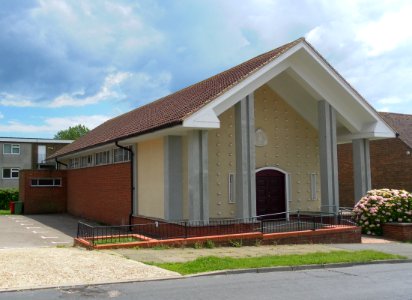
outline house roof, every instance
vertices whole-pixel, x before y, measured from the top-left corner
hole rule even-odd
[[[410,147],[412,148],[412,115],[396,113],[383,112],[379,112],[379,113],[386,122],[399,134],[399,138],[406,144]]]
[[[73,142],[73,140],[60,140],[56,139],[36,138],[31,138],[13,137],[0,137],[0,142],[21,143],[26,143],[45,144],[69,144]]]
[[[164,97],[105,122],[71,144],[66,146],[51,156],[50,158],[66,155],[79,151],[106,144],[116,141],[136,136],[162,129],[179,125],[188,117],[199,110],[204,106],[266,65],[283,54],[291,48],[305,39],[301,38],[253,58],[245,62],[223,72]]]

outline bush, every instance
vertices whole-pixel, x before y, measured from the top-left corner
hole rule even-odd
[[[370,190],[355,206],[353,210],[356,223],[362,227],[362,233],[374,235],[382,235],[382,225],[387,222],[403,222],[407,223],[412,222],[412,194],[404,190],[386,189],[380,189],[378,190]]]
[[[0,189],[0,208],[1,210],[5,210],[9,209],[9,202],[12,201],[18,201],[19,197],[19,193],[17,189]]]

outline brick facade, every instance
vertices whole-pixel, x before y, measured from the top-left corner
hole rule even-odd
[[[121,224],[128,224],[131,207],[131,173],[130,162],[78,169],[67,170],[67,179],[69,183],[67,190],[67,212],[75,216],[102,222],[108,224],[118,225]]]
[[[412,223],[385,223],[387,224],[383,224],[383,235],[385,238],[406,242],[412,242]]]
[[[93,167],[89,168],[62,170],[58,171],[54,170],[21,170],[20,181],[20,201],[24,201],[24,214],[57,213],[69,212],[72,215],[112,225],[128,224],[131,209],[130,168],[130,162]],[[31,187],[31,180],[34,178],[62,178],[62,187]]]
[[[20,178],[19,185],[19,200],[24,202],[24,213],[27,214],[56,213],[61,213],[66,212],[66,190],[67,184],[66,171],[46,170],[21,170],[19,174]],[[49,187],[41,187],[31,186],[31,180],[37,178],[45,179],[52,178],[61,178],[61,186]]]
[[[393,137],[393,139],[370,141],[370,155],[371,173],[372,189],[378,189],[382,188],[403,189],[412,192],[412,156],[405,153],[412,150],[401,140]],[[352,207],[360,199],[354,199],[354,184],[352,158],[352,144],[343,144],[338,146],[339,183],[339,188],[340,206]]]

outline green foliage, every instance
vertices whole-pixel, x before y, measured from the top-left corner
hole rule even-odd
[[[58,131],[57,133],[54,137],[54,139],[63,140],[75,140],[79,138],[84,135],[90,131],[86,126],[79,124],[78,125],[71,127],[67,128],[69,129]]]
[[[382,235],[382,225],[387,222],[399,222],[408,223],[412,222],[412,195],[408,192],[404,190],[386,189],[381,189],[377,190],[370,190],[355,206],[353,210],[355,220],[358,225],[362,227],[362,232],[366,234],[377,235]]]
[[[242,240],[229,240],[229,245],[232,247],[242,247],[243,243],[242,244]]]
[[[195,242],[193,246],[195,249],[199,249],[203,248],[203,243],[201,242],[197,242],[199,241]]]
[[[148,263],[165,269],[177,272],[183,275],[222,270],[237,269],[259,268],[281,266],[290,266],[338,263],[352,263],[367,262],[379,260],[398,259],[404,259],[405,257],[380,252],[371,250],[364,250],[360,251],[343,251],[319,252],[304,254],[280,255],[242,258],[220,257],[208,256],[210,257],[200,257],[193,261],[178,263]]]
[[[10,210],[0,210],[0,215],[10,215],[11,214]]]
[[[0,189],[0,210],[8,210],[9,208],[9,202],[12,201],[18,201],[19,197],[19,193],[17,189]]]
[[[101,238],[97,239],[94,241],[96,245],[109,244],[125,243],[129,243],[134,242],[141,241],[140,239],[133,237],[118,237],[114,236],[114,237]]]
[[[210,249],[215,248],[215,243],[211,240],[206,240],[205,245],[204,244],[205,248],[206,248]]]

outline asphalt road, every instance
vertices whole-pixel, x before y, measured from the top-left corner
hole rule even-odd
[[[8,292],[0,293],[0,299],[90,299],[142,299],[146,300],[157,299],[183,300],[188,299],[234,299],[238,300],[263,299],[315,299],[319,300],[326,299],[342,300],[351,299],[371,299],[375,300],[379,299],[412,299],[412,263],[367,265],[344,268],[322,269],[299,271],[255,273],[198,277],[171,280],[102,285],[68,288],[62,288],[16,292]]]

